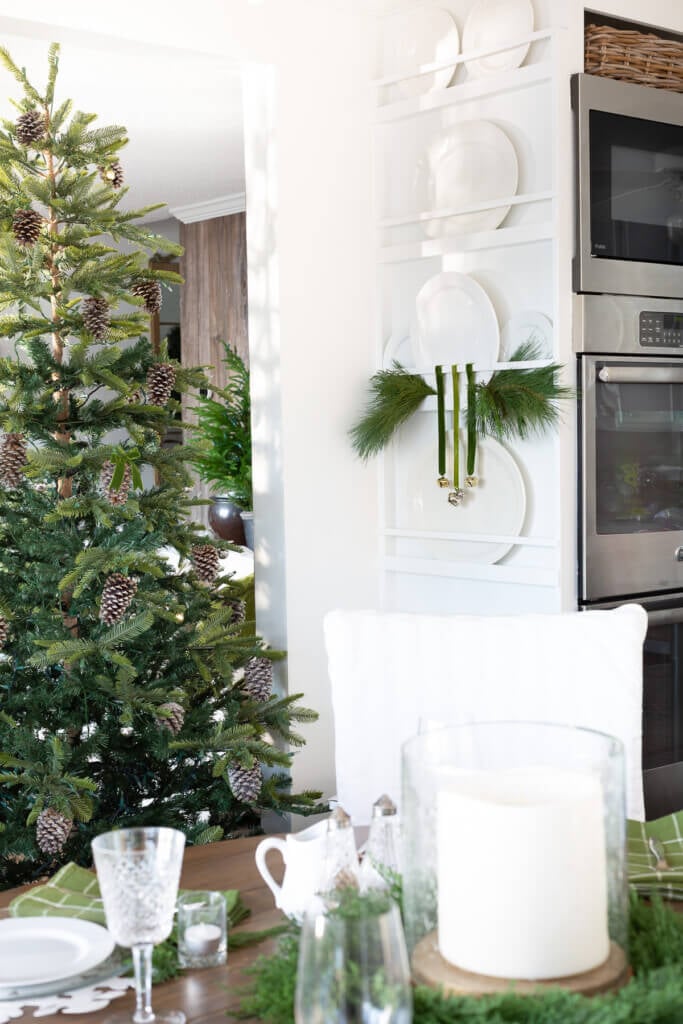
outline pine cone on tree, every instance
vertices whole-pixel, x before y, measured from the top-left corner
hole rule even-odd
[[[0,614],[0,649],[2,649],[6,642],[9,635],[9,624],[5,617]]]
[[[147,385],[148,397],[151,404],[159,406],[165,406],[170,398],[172,393],[175,382],[175,370],[170,364],[162,363],[156,363],[149,367],[147,378]]]
[[[262,657],[253,657],[245,665],[242,688],[253,700],[264,702],[271,697],[273,685],[273,664],[270,659]]]
[[[24,467],[27,462],[26,443],[22,433],[7,433],[0,445],[0,480],[7,488],[15,488],[20,486],[24,478]]]
[[[81,312],[85,329],[98,341],[102,341],[106,338],[110,322],[110,314],[109,305],[106,299],[99,297],[89,297],[82,302],[81,308]]]
[[[104,624],[110,626],[120,621],[127,609],[130,605],[137,590],[137,581],[120,573],[113,573],[106,578],[102,591],[99,618]]]
[[[233,763],[228,769],[228,779],[230,788],[235,798],[245,803],[254,804],[257,800],[261,791],[263,780],[261,769],[258,764],[247,770],[237,763]]]
[[[36,822],[36,842],[43,853],[55,855],[60,853],[68,839],[73,827],[73,821],[53,808],[46,808],[39,815]]]
[[[132,286],[132,293],[143,300],[145,311],[151,314],[158,312],[161,307],[162,298],[161,287],[158,281],[145,279],[142,279],[135,282]]]
[[[192,546],[191,555],[197,575],[202,582],[211,583],[215,580],[218,573],[220,561],[218,551],[212,544],[201,544]]]
[[[37,110],[30,110],[19,117],[16,122],[15,129],[15,134],[17,139],[21,145],[28,146],[32,143],[44,137],[46,128],[44,117]]]
[[[161,712],[166,712],[166,714],[157,714],[156,721],[160,728],[164,728],[171,732],[174,736],[180,732],[183,726],[185,717],[185,710],[179,703],[170,701],[160,705],[158,710]]]
[[[106,166],[100,166],[98,169],[102,180],[113,188],[117,190],[122,187],[124,180],[124,173],[121,163],[117,160]]]
[[[111,489],[111,484],[116,468],[110,460],[106,460],[102,466],[100,476],[100,485],[108,500],[114,506],[121,506],[126,504],[131,483],[132,476],[130,466],[126,464],[123,477],[118,489]]]
[[[232,611],[230,623],[234,625],[240,625],[246,621],[246,606],[244,602],[238,599],[235,599],[229,602]]]
[[[27,246],[33,245],[38,241],[43,224],[43,217],[36,210],[30,209],[20,209],[15,212],[12,224],[12,229],[16,240],[20,245]]]

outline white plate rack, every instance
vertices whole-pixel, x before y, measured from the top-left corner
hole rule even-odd
[[[531,176],[526,175],[517,194],[459,209],[423,209],[397,216],[385,216],[382,189],[376,188],[378,281],[384,309],[378,319],[377,366],[381,366],[384,346],[390,336],[405,334],[409,323],[395,323],[394,309],[403,300],[394,291],[405,290],[406,278],[392,279],[400,267],[415,270],[418,286],[427,271],[418,269],[427,260],[430,271],[463,267],[451,260],[467,260],[466,270],[476,276],[479,265],[488,272],[507,258],[504,251],[511,250],[509,260],[516,262],[529,246],[547,245],[537,273],[546,276],[540,291],[551,297],[541,305],[525,294],[518,303],[495,300],[501,328],[506,319],[523,308],[538,308],[556,321],[556,195],[552,145],[549,140],[545,157],[550,187],[524,188]],[[542,26],[531,33],[493,48],[462,53],[444,63],[424,64],[407,75],[376,78],[373,83],[378,98],[375,118],[376,144],[383,156],[392,150],[392,132],[406,127],[410,120],[437,115],[470,103],[473,117],[487,118],[487,103],[496,104],[504,94],[528,92],[529,102],[520,104],[520,130],[525,130],[524,118],[536,89],[556,90],[554,50],[558,39],[558,29]],[[558,587],[560,547],[555,522],[542,522],[519,535],[404,529],[395,523],[393,495],[387,494],[388,460],[401,457],[394,443],[381,458],[380,487],[380,564],[384,579],[398,574],[425,579],[436,577],[546,588]],[[391,85],[526,44],[545,43],[537,60],[533,47],[522,67],[451,85],[413,98],[387,101]],[[401,540],[459,542],[470,544],[510,544],[513,550],[499,563],[467,562],[449,558],[415,557],[393,553]],[[412,240],[399,240],[401,229],[419,229],[423,223],[510,205],[511,213],[498,229]],[[548,365],[551,359],[528,362],[498,362],[492,367],[475,366],[476,373],[491,369],[519,371]],[[405,367],[433,383],[434,367]],[[541,564],[525,563],[524,552],[542,552]],[[425,413],[436,411],[436,398],[428,398],[421,408]],[[525,472],[535,506],[536,481]],[[527,211],[523,222],[514,222],[514,211]],[[447,390],[446,407],[452,410],[452,399]]]

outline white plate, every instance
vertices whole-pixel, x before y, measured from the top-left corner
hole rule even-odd
[[[499,328],[495,310],[485,290],[468,275],[456,272],[442,272],[429,279],[421,289],[416,299],[417,331],[415,365],[422,370],[440,364],[448,367],[453,364],[475,363],[485,368],[492,368],[497,359],[499,347]]]
[[[392,335],[384,348],[382,363],[384,369],[390,370],[394,368],[393,364],[396,359],[406,370],[415,366],[415,357],[409,336]]]
[[[40,984],[67,978],[87,970],[109,957],[114,948],[114,940],[105,928],[92,922],[66,917],[28,917],[0,920],[0,984]]]
[[[553,352],[553,326],[551,321],[545,314],[531,310],[526,310],[513,315],[505,325],[502,331],[501,360],[509,360],[512,355],[522,344],[530,342],[536,345],[541,354],[541,358],[551,357]]]
[[[526,509],[526,494],[521,472],[514,458],[504,446],[492,439],[483,439],[478,444],[475,472],[479,480],[479,487],[467,491],[464,502],[456,508],[447,502],[448,491],[437,486],[437,425],[434,413],[419,413],[401,431],[395,451],[396,465],[396,528],[440,532],[518,536],[522,531]],[[397,553],[402,556],[436,558],[445,560],[489,564],[499,561],[514,545],[506,543],[477,543],[466,541],[447,541],[436,538],[397,538]],[[465,477],[466,433],[463,427],[460,432],[461,452],[461,482]],[[452,435],[448,434],[447,475],[452,475]]]
[[[417,70],[420,66],[436,63],[443,64],[458,57],[460,44],[457,26],[450,12],[438,7],[424,5],[390,15],[384,21],[382,32],[382,68],[384,77],[399,76]],[[422,95],[434,89],[447,88],[451,81],[455,68],[455,64],[439,71],[407,79],[393,86],[399,99]]]
[[[509,42],[511,43],[531,33],[534,25],[534,13],[531,0],[477,0],[466,21],[463,36],[463,52],[490,49]],[[501,51],[475,60],[465,62],[469,73],[476,77],[513,69],[520,66],[524,60],[529,48],[529,43],[515,48]]]
[[[450,208],[461,209],[516,195],[518,183],[518,161],[514,146],[504,131],[492,122],[481,120],[462,121],[453,126],[430,147],[428,154],[430,208],[435,211]],[[425,221],[425,231],[429,237],[495,229],[502,223],[510,209],[509,204],[479,211]]]

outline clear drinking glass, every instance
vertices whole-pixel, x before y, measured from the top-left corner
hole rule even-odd
[[[169,937],[171,932],[185,842],[182,832],[168,828],[132,828],[106,833],[93,840],[92,847],[108,928],[117,944],[132,949],[135,970],[136,1008],[132,1018],[134,1024],[151,1024],[156,1021],[171,1024],[185,1024],[185,1015],[179,1011],[153,1012],[151,1004],[152,947]],[[128,1014],[119,1014],[109,1020],[113,1022],[130,1022]]]
[[[412,1017],[412,1002],[409,967],[400,915],[396,904],[384,893],[378,891],[362,896],[355,890],[345,890],[339,900],[324,898],[309,910],[304,920],[300,941],[295,1006],[296,1024],[410,1024]]]

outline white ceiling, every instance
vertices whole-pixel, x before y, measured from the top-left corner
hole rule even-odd
[[[120,154],[130,191],[123,204],[127,209],[164,201],[169,207],[185,206],[244,191],[241,79],[239,69],[216,57],[191,52],[145,47],[99,36],[79,34],[76,38],[62,37],[56,103],[71,97],[77,109],[98,113],[98,125],[115,123],[127,126],[130,141]],[[47,40],[2,34],[0,43],[8,49],[16,63],[26,68],[30,79],[41,92],[46,78]],[[0,116],[14,118],[16,114],[8,99],[20,97],[20,85],[0,66]],[[152,219],[168,216],[162,209]]]

